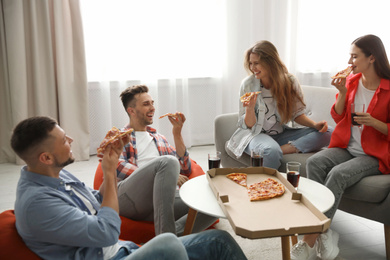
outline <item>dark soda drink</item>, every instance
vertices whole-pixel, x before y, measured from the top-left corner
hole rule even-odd
[[[355,116],[357,116],[356,113],[351,113],[352,123],[352,125],[361,125],[357,123],[354,119]]]
[[[293,171],[291,171],[287,173],[287,180],[296,188],[298,187],[300,175],[299,172]]]
[[[208,162],[209,164],[209,169],[218,168],[220,167],[220,162],[221,162],[220,158],[209,158]]]
[[[251,159],[251,163],[252,167],[259,167],[263,166],[263,157],[259,156],[252,156]]]

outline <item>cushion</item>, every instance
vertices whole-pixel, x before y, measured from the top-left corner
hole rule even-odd
[[[369,176],[364,178],[354,185],[345,190],[343,197],[350,199],[355,200],[372,203],[379,203],[386,199],[390,192],[390,175],[377,175],[375,176]]]
[[[37,255],[28,248],[18,233],[15,224],[15,216],[13,210],[8,210],[0,213],[0,228],[1,232],[0,243],[0,259],[30,259],[32,260],[37,259],[41,259]]]

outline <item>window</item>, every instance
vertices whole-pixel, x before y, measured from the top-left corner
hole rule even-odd
[[[199,0],[195,1],[181,0],[93,0],[83,0],[82,7],[86,52],[88,81],[109,80],[133,80],[146,78],[151,79],[177,78],[188,77],[219,77],[221,73],[221,61],[223,60],[225,36],[223,0]]]
[[[387,0],[367,1],[361,0],[347,0],[343,1],[335,0],[322,1],[300,0],[297,17],[298,21],[297,58],[297,69],[302,72],[325,71],[334,71],[342,69],[346,66],[349,59],[350,43],[358,37],[368,34],[374,34],[381,38],[386,48],[386,52],[390,51],[390,36],[388,33],[388,19],[390,7],[390,2]]]

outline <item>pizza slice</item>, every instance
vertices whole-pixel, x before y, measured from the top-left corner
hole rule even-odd
[[[97,149],[97,156],[102,159],[104,151],[108,144],[113,143],[121,138],[126,135],[132,132],[134,130],[131,128],[125,131],[122,131],[117,128],[114,126],[108,131],[105,137],[98,148]]]
[[[225,176],[231,180],[244,187],[247,187],[247,174],[243,173],[231,173]]]
[[[250,201],[257,201],[270,199],[276,197],[282,196],[285,192],[285,190],[284,185],[273,179],[269,178],[261,182],[250,185],[247,190]]]
[[[173,119],[177,120],[179,115],[181,115],[181,113],[179,112],[175,112],[177,113],[167,113],[159,117],[159,119],[161,119],[168,116],[168,117],[172,117]]]
[[[240,101],[243,103],[248,102],[252,97],[253,96],[256,94],[258,94],[262,92],[260,91],[256,92],[250,92],[246,93],[240,97]]]
[[[354,67],[350,66],[345,69],[337,73],[333,76],[330,78],[334,79],[345,78],[352,72],[353,68]]]

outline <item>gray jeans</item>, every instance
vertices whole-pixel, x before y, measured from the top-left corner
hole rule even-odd
[[[156,235],[167,232],[170,232],[178,235],[182,235],[185,225],[189,208],[181,199],[179,195],[179,191],[176,189],[178,178],[180,171],[180,165],[177,158],[169,155],[165,155],[154,159],[136,170],[126,179],[118,183],[118,194],[120,215],[134,220],[154,221]],[[204,214],[198,213],[193,228],[193,232],[200,232],[216,221],[216,218]]]
[[[306,169],[308,178],[318,182],[329,188],[333,193],[335,197],[335,202],[331,209],[330,209],[324,214],[329,218],[333,218],[341,199],[342,195],[347,188],[358,182],[366,176],[382,174],[379,170],[379,163],[376,158],[369,156],[363,156],[355,157],[348,152],[347,149],[339,148],[329,148],[319,152],[308,158],[306,165]]]

